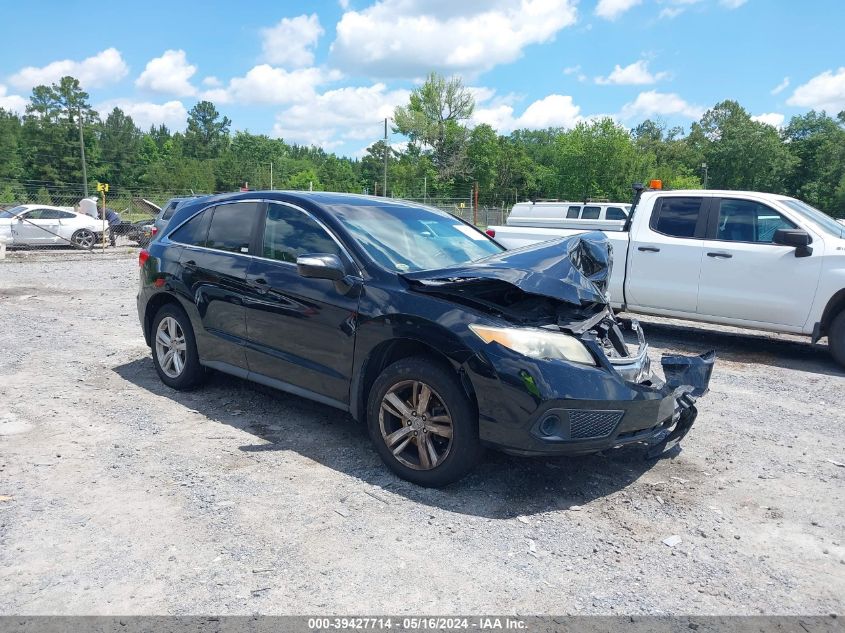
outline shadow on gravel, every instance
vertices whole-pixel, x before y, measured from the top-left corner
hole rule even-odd
[[[813,345],[808,342],[776,338],[762,333],[746,333],[724,332],[692,326],[684,326],[646,321],[640,321],[647,340],[653,347],[668,348],[692,354],[697,354],[710,349],[716,349],[717,357],[716,372],[720,360],[738,363],[769,366],[833,376],[845,376],[845,369],[839,367],[830,355],[826,345]]]
[[[115,367],[114,371],[124,379],[158,396],[168,398],[213,420],[252,434],[262,442],[238,447],[243,452],[294,451],[332,469],[357,478],[370,485],[387,490],[415,502],[463,514],[499,519],[567,509],[616,492],[630,485],[656,463],[645,459],[645,449],[637,446],[622,448],[603,454],[562,458],[520,458],[489,451],[474,472],[456,484],[437,490],[418,487],[394,476],[382,463],[372,447],[364,425],[356,423],[349,415],[324,405],[215,372],[204,386],[194,392],[177,392],[161,383],[149,357]],[[381,494],[379,498],[389,503],[388,496]]]

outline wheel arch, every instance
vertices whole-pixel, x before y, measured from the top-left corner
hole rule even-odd
[[[845,287],[834,294],[828,302],[822,314],[819,333],[820,337],[826,335],[833,320],[840,312],[845,311]]]
[[[157,313],[164,305],[171,304],[175,305],[184,311],[178,299],[173,295],[167,292],[159,292],[151,297],[147,302],[144,315],[143,330],[145,341],[148,346],[152,346],[151,334],[152,326],[152,321]]]
[[[376,379],[387,366],[401,359],[413,357],[422,357],[430,359],[450,370],[458,380],[473,406],[477,411],[477,401],[473,386],[466,374],[461,369],[461,363],[429,343],[412,337],[397,337],[381,342],[372,348],[362,364],[360,369],[353,377],[350,392],[350,412],[354,419],[361,421],[366,420],[366,408],[370,390]]]

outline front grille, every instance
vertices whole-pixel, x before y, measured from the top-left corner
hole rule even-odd
[[[610,435],[624,415],[624,411],[612,410],[585,410],[581,409],[573,410],[567,410],[570,424],[570,439],[589,439],[606,437]]]

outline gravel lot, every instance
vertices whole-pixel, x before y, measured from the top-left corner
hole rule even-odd
[[[655,360],[665,351],[697,352],[716,347],[720,358],[698,420],[675,458],[648,463],[638,447],[582,458],[528,460],[490,453],[475,474],[445,490],[420,490],[384,470],[361,427],[333,409],[217,374],[199,392],[177,393],[160,384],[142,338],[135,309],[137,258],[129,252],[114,255],[48,254],[0,262],[0,614],[490,613],[519,614],[842,614],[845,601],[845,430],[845,373],[830,360],[825,349],[793,337],[688,326],[666,320],[644,319]],[[662,542],[675,534],[680,542],[672,547]]]

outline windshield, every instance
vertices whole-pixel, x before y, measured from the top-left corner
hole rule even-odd
[[[799,200],[793,199],[781,199],[780,202],[800,215],[805,219],[815,224],[817,228],[835,237],[845,238],[845,227],[834,219],[821,211]]]
[[[428,208],[386,204],[382,206],[360,206],[332,205],[330,209],[372,259],[385,268],[395,272],[410,272],[447,267],[470,262],[505,250],[481,232],[446,213]]]
[[[18,214],[26,209],[26,207],[21,205],[22,206],[17,206],[4,211],[0,211],[0,218],[10,218],[14,217]]]

